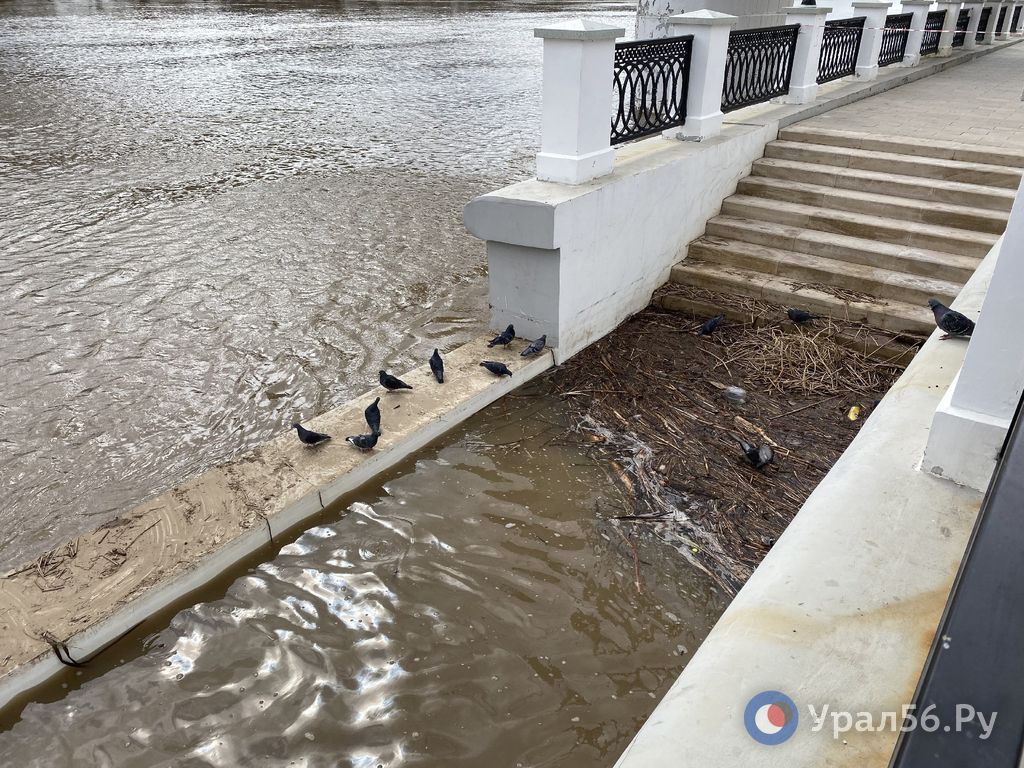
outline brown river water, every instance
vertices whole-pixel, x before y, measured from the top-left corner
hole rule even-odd
[[[568,436],[564,405],[536,384],[499,401],[389,475],[383,482],[346,500],[342,509],[237,578],[226,590],[176,615],[167,628],[136,643],[113,648],[93,663],[111,667],[93,680],[69,675],[47,693],[52,702],[29,704],[14,727],[0,735],[0,753],[11,766],[290,766],[364,768],[383,766],[611,766],[723,610],[725,597],[669,546],[644,536],[635,537],[641,573],[638,590],[632,554],[609,517],[625,511],[603,468]]]

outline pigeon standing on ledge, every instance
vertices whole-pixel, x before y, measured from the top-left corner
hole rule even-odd
[[[381,431],[381,413],[379,407],[380,396],[364,410],[364,416],[371,433],[379,435]]]
[[[488,343],[488,347],[501,346],[506,346],[514,340],[515,336],[515,331],[514,327],[511,323],[504,331],[495,337]]]
[[[492,361],[483,361],[479,364],[492,373],[498,376],[503,376],[507,375],[511,377],[513,375],[511,371],[504,363]]]
[[[756,447],[748,442],[741,438],[736,437],[743,451],[746,461],[756,469],[760,469],[772,461],[774,457],[774,452],[772,448],[766,444]]]
[[[946,333],[940,339],[947,339],[951,337],[971,337],[975,326],[974,322],[962,314],[950,309],[935,299],[929,299],[928,303],[932,310],[937,327]]]
[[[787,310],[787,317],[793,322],[797,324],[805,323],[818,318],[819,316],[805,310],[793,308]]]
[[[721,314],[708,320],[703,324],[698,333],[699,336],[710,336],[722,323],[725,319],[725,315]]]
[[[381,385],[389,391],[393,391],[403,389],[407,389],[411,390],[412,386],[404,382],[396,377],[389,374],[384,370],[379,370],[379,380]]]
[[[295,422],[291,426],[297,430],[298,437],[301,442],[308,446],[313,446],[318,445],[331,439],[329,435],[305,429],[299,422]]]
[[[362,451],[368,451],[373,449],[377,443],[379,435],[377,432],[369,435],[348,436],[345,440]]]
[[[439,353],[438,349],[435,348],[432,355],[429,360],[430,368],[434,375],[438,383],[444,383],[444,366],[443,361]]]
[[[546,334],[531,342],[531,343],[527,348],[520,353],[522,357],[527,357],[539,354],[546,347]]]

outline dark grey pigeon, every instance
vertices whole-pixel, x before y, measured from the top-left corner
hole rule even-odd
[[[314,446],[330,440],[331,438],[329,435],[305,429],[300,423],[296,422],[291,425],[297,432],[299,440],[304,444],[308,446]]]
[[[384,370],[379,370],[379,380],[381,385],[385,387],[388,391],[393,391],[403,389],[412,389],[412,387],[396,377],[389,374]]]
[[[371,433],[379,435],[381,432],[381,413],[379,407],[380,396],[364,410],[364,416]]]
[[[377,443],[380,434],[375,432],[368,435],[359,435],[346,437],[346,441],[362,451],[368,451],[373,449]]]
[[[443,361],[439,353],[438,349],[435,348],[429,362],[430,367],[438,383],[444,383],[444,366]]]
[[[819,316],[805,310],[793,308],[787,310],[787,317],[793,322],[799,324],[811,321],[819,318]]]
[[[757,447],[753,445],[741,438],[736,437],[744,453],[744,457],[749,464],[755,468],[760,469],[772,461],[774,457],[774,450],[767,444]]]
[[[532,342],[526,349],[521,352],[522,358],[539,354],[546,347],[546,333]]]
[[[945,332],[943,339],[954,337],[971,337],[975,326],[974,322],[962,314],[950,309],[935,299],[929,299],[928,303],[932,310],[937,327]]]
[[[698,334],[700,336],[708,336],[712,335],[716,328],[725,320],[724,314],[710,319],[703,324]]]
[[[483,361],[479,364],[492,373],[498,376],[503,376],[507,375],[511,377],[513,372],[503,363],[494,361]]]
[[[504,331],[495,337],[488,343],[488,347],[501,346],[506,346],[514,340],[515,336],[515,329],[511,323]]]

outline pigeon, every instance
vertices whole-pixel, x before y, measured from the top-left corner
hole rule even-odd
[[[530,343],[528,347],[520,353],[522,357],[527,357],[539,354],[546,347],[546,334],[545,334]]]
[[[795,323],[798,324],[804,323],[819,318],[819,316],[802,309],[790,308],[787,311],[787,315],[790,320]]]
[[[743,439],[736,437],[743,451],[745,459],[749,464],[759,470],[772,461],[774,457],[774,452],[772,448],[766,444],[756,447]]]
[[[379,380],[381,385],[385,387],[388,391],[393,391],[403,389],[412,389],[412,387],[399,379],[389,374],[384,370],[379,370]]]
[[[725,314],[719,315],[706,321],[702,326],[698,333],[699,336],[710,336],[725,319]]]
[[[364,411],[365,420],[372,434],[379,435],[381,432],[381,414],[379,406],[380,397],[377,397]]]
[[[512,376],[512,372],[504,363],[492,361],[482,361],[479,365],[484,367],[493,374],[500,376],[506,376],[504,375]]]
[[[435,348],[432,355],[429,360],[430,367],[438,383],[444,383],[444,366],[443,361],[439,353],[438,349]]]
[[[379,437],[379,433],[375,432],[368,435],[359,435],[346,437],[346,441],[350,443],[355,447],[362,451],[368,451],[373,449],[377,443]]]
[[[305,429],[300,423],[296,422],[291,425],[297,432],[300,441],[307,446],[314,446],[332,439],[329,435]]]
[[[515,337],[515,329],[511,323],[504,331],[495,337],[488,343],[488,347],[501,346],[508,346]]]
[[[950,309],[935,299],[929,299],[928,303],[932,310],[937,327],[946,333],[940,339],[947,339],[953,337],[971,337],[975,326],[974,322],[962,314]]]

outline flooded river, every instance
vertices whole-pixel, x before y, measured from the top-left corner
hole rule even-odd
[[[235,580],[226,591],[178,614],[166,629],[148,637],[141,648],[115,647],[92,664],[118,664],[97,679],[69,677],[49,694],[56,701],[28,705],[20,722],[0,737],[5,764],[27,767],[286,766],[365,768],[404,766],[588,768],[611,765],[675,678],[724,606],[724,597],[671,548],[607,519],[623,512],[618,493],[600,466],[567,438],[565,408],[538,385],[501,400],[394,472],[382,484],[345,501],[343,509]],[[619,532],[636,542],[641,578],[638,585],[632,551]]]
[[[0,414],[0,571],[272,436],[298,416],[310,417],[372,386],[378,367],[411,367],[436,346],[449,349],[479,330],[485,314],[484,251],[461,228],[461,208],[471,197],[530,174],[537,143],[541,44],[531,35],[534,27],[580,14],[633,23],[627,5],[602,3],[462,2],[288,2],[5,0],[0,6]]]

